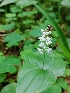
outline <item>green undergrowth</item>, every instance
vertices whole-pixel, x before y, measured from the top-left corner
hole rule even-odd
[[[69,91],[66,93],[70,93],[70,89],[69,82],[65,81],[70,77],[70,27],[69,29],[70,21],[70,11],[69,13],[70,7],[70,1],[68,0],[23,0],[0,0],[0,93],[64,93],[65,91]],[[41,30],[42,29],[46,29],[49,23],[51,32],[52,40],[52,45],[48,47],[52,48],[52,52],[48,53],[46,51],[45,55],[41,54],[37,51],[38,46],[40,43],[39,39],[38,38],[42,35]]]

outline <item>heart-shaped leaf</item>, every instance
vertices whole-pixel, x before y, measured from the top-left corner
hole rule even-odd
[[[23,58],[25,63],[24,64],[24,65],[20,70],[18,74],[18,78],[17,83],[16,93],[39,93],[43,91],[49,87],[50,86],[54,84],[56,80],[57,76],[60,76],[64,74],[65,68],[64,61],[60,58],[59,58],[55,55],[52,53],[48,53],[50,54],[46,53],[45,55],[45,59],[43,55],[36,52],[37,53],[35,53],[31,51],[23,51],[25,52],[21,52],[21,58]]]

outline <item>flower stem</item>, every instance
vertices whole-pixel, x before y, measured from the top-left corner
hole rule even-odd
[[[43,64],[43,68],[44,68],[45,56],[45,49],[44,52],[44,57]]]

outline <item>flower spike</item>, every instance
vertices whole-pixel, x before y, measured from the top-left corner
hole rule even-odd
[[[53,49],[48,46],[52,44],[52,37],[48,36],[51,34],[50,28],[50,24],[49,26],[48,24],[47,29],[41,29],[42,35],[37,39],[39,39],[41,43],[38,45],[40,48],[37,48],[41,55],[42,53],[43,55],[44,50],[45,51],[49,53],[49,52]]]

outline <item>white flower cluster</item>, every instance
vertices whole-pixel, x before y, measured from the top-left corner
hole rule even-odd
[[[45,29],[41,29],[42,34],[41,37],[37,38],[39,39],[41,43],[38,45],[40,48],[37,48],[40,53],[41,54],[45,53],[43,52],[45,51],[49,53],[49,52],[53,49],[48,46],[52,44],[52,37],[50,37],[51,31],[49,30],[48,32],[49,26],[48,28],[49,24],[47,27],[47,29],[43,30]]]

